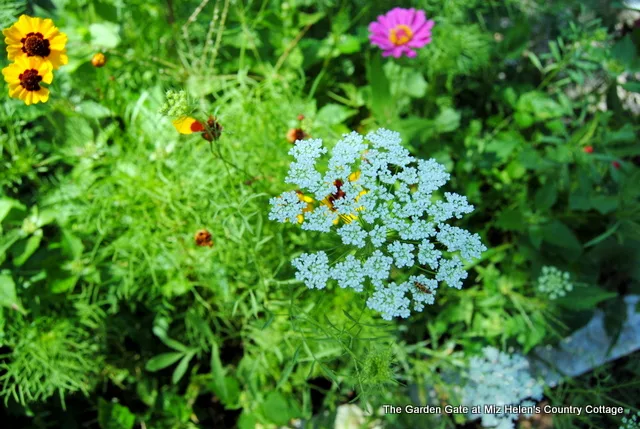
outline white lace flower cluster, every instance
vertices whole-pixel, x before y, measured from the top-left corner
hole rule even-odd
[[[637,414],[632,414],[628,408],[625,412],[626,416],[622,417],[621,422],[623,425],[618,428],[620,429],[640,429],[640,412],[636,413]]]
[[[573,290],[573,284],[570,279],[570,274],[567,272],[561,272],[558,268],[551,266],[543,266],[541,275],[539,277],[536,285],[538,292],[553,300],[565,296],[567,292]]]
[[[297,278],[311,288],[323,289],[331,279],[341,287],[361,292],[371,284],[372,290],[366,305],[382,314],[383,319],[409,316],[412,302],[414,311],[422,311],[425,304],[433,304],[437,286],[442,282],[459,289],[467,275],[463,262],[477,260],[486,249],[478,235],[444,223],[449,219],[458,218],[474,210],[465,197],[453,193],[433,194],[450,179],[445,167],[433,160],[416,159],[402,146],[399,133],[380,128],[364,137],[355,132],[345,135],[333,148],[324,173],[318,171],[320,160],[327,152],[320,139],[298,141],[289,152],[294,158],[285,181],[298,187],[297,191],[286,192],[270,200],[271,210],[268,219],[299,224],[305,230],[324,232],[336,231],[343,244],[352,248],[345,259],[331,262],[325,252],[306,253],[293,260]],[[423,274],[410,276],[396,275],[407,280],[397,283],[389,280],[393,266],[402,269],[415,268]]]
[[[475,356],[470,359],[467,377],[467,381],[462,390],[461,403],[470,407],[479,406],[480,410],[485,411],[485,405],[490,404],[502,407],[509,405],[515,407],[533,407],[543,397],[543,386],[530,375],[528,361],[521,355],[504,353],[493,347],[484,347],[482,356]],[[514,421],[518,419],[519,414],[502,412],[498,414],[489,414],[481,413],[469,415],[474,420],[480,418],[483,427],[488,428],[514,429]]]

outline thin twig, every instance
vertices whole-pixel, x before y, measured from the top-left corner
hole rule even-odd
[[[225,0],[224,6],[221,19],[219,26],[215,44],[212,55],[211,62],[208,66],[208,69],[213,70],[216,61],[224,30],[230,3],[230,0]]]
[[[173,4],[172,0],[167,0],[168,15],[167,18],[168,22],[170,25],[174,24],[175,20],[175,16],[174,11]]]
[[[117,50],[108,50],[104,51],[109,55],[119,56],[127,60],[132,61],[138,61],[144,63],[150,63],[154,62],[173,69],[178,69],[179,67],[175,64],[154,56],[147,56],[143,59],[134,57],[130,55],[124,54]]]
[[[283,53],[279,58],[275,66],[274,73],[278,71],[290,54],[293,49],[299,42],[309,29],[311,28],[312,24],[308,24],[303,28],[289,44]]]
[[[206,63],[206,59],[208,55],[209,51],[213,44],[213,34],[215,27],[216,22],[218,21],[220,8],[220,0],[216,0],[211,21],[210,20],[209,26],[204,45],[201,57],[200,66],[201,72],[203,72]]]
[[[202,1],[185,23],[182,28],[184,38],[188,48],[191,59],[195,57],[193,49],[190,42],[190,37],[189,33],[188,28],[196,19],[204,7],[208,4],[209,0],[202,0]]]

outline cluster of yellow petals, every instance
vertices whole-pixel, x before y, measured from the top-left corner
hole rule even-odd
[[[314,200],[310,197],[305,195],[301,192],[297,191],[299,199],[308,204],[302,212],[308,212],[313,210],[313,204]],[[350,223],[358,218],[356,214],[350,214],[346,215],[342,214],[333,221],[334,225],[342,221],[347,224]],[[332,199],[333,196],[329,195],[320,202],[332,210],[334,210]],[[348,181],[353,182],[358,180],[360,176],[360,171],[349,174]],[[297,219],[299,224],[304,222],[304,214],[298,214]],[[363,195],[367,193],[367,190],[362,190],[356,198],[356,202]],[[362,207],[355,209],[360,212],[363,208]]]
[[[67,36],[56,27],[51,19],[44,19],[22,15],[15,24],[1,32],[5,37],[8,59],[14,62],[2,70],[3,77],[8,84],[10,97],[22,99],[27,105],[48,101],[49,95],[49,90],[40,84],[51,84],[53,77],[52,72],[68,62],[65,46],[67,42]]]

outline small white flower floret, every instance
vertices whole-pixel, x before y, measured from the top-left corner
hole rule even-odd
[[[304,282],[311,289],[315,288],[320,289],[324,289],[329,278],[329,260],[327,254],[321,251],[313,254],[304,253],[292,260],[292,265],[297,269],[296,274],[296,279]]]

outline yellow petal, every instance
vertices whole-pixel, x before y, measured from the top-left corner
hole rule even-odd
[[[46,37],[50,42],[50,49],[55,50],[63,50],[68,40],[66,34],[62,33],[56,33],[58,34],[54,34],[50,37]]]
[[[7,47],[8,58],[11,62],[12,61],[21,56],[25,56],[27,55],[22,52],[21,45],[15,46],[17,45],[10,45],[8,46]]]
[[[15,63],[14,64],[20,69],[21,69],[20,73],[25,70],[31,68],[31,63],[30,58],[34,58],[35,57],[20,56],[15,59]]]
[[[49,91],[47,88],[43,88],[41,87],[39,91],[33,92],[32,92],[34,99],[34,103],[42,102],[43,103],[47,102],[49,98]]]
[[[57,31],[57,29],[51,19],[47,18],[47,19],[42,20],[39,22],[38,29],[41,34],[43,34],[43,37],[49,39],[48,34],[50,34]]]
[[[19,98],[19,94],[22,90],[23,88],[19,85],[15,85],[17,86],[10,86],[9,91],[9,93],[10,97],[15,98]]]
[[[65,51],[61,51],[51,50],[50,55],[44,59],[52,64],[53,70],[57,70],[59,67],[68,63],[68,58]]]
[[[12,44],[17,44],[22,45],[21,41],[22,37],[24,37],[22,32],[14,25],[12,27],[3,30],[2,33],[5,37],[5,41],[7,45]]]
[[[177,131],[182,134],[189,134],[193,133],[192,128],[191,130],[191,125],[197,121],[194,118],[190,117],[182,117],[175,120],[172,122]]]
[[[22,15],[14,26],[23,34],[25,35],[32,31],[31,21],[27,15]]]
[[[35,17],[27,17],[28,22],[29,20],[30,28],[31,28],[30,32],[39,32],[41,26],[42,20],[41,18]]]
[[[12,84],[19,84],[19,76],[20,72],[14,67],[8,66],[2,70],[2,74],[4,75],[5,79],[6,82]]]
[[[51,83],[53,79],[52,67],[51,63],[47,62],[48,61],[43,61],[38,68],[38,74],[42,77],[42,81],[47,84]]]

